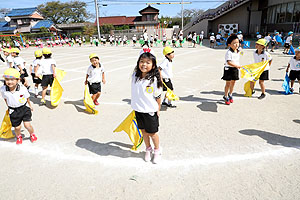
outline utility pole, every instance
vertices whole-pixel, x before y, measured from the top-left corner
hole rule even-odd
[[[95,0],[95,4],[96,18],[97,25],[98,37],[99,42],[100,40],[100,31],[99,16],[99,11],[98,4],[97,0]]]
[[[183,0],[181,2],[181,13],[182,17],[181,15],[182,19],[182,26],[181,30],[183,31]]]

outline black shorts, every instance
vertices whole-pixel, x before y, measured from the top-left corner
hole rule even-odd
[[[163,44],[166,44],[166,41],[163,41]]]
[[[51,87],[54,80],[53,74],[49,75],[43,75],[41,83],[42,88],[43,87],[47,87],[49,84],[50,86]]]
[[[17,108],[13,108],[9,107],[9,112],[10,120],[12,124],[12,127],[16,127],[19,126],[22,122],[27,122],[32,121],[31,116],[32,118],[32,114],[30,108],[25,105],[22,106]]]
[[[290,80],[294,80],[293,81],[297,79],[299,82],[300,80],[300,70],[291,70],[289,76]]]
[[[284,47],[289,49],[291,45],[289,43],[285,43],[284,46]]]
[[[39,84],[43,81],[39,78],[37,77],[35,77],[35,73],[33,73],[31,74],[33,82],[33,83],[38,84]]]
[[[220,39],[216,39],[216,42],[221,42],[221,40]]]
[[[191,43],[196,44],[196,41],[194,40],[191,41],[193,42]]]
[[[214,43],[216,41],[212,40],[211,39],[210,43]]]
[[[275,41],[271,41],[271,46],[275,46],[276,42]]]
[[[88,83],[89,90],[90,94],[95,94],[99,92],[101,92],[101,83],[100,82],[98,83]]]
[[[152,113],[154,115],[151,115],[151,113],[142,113],[135,111],[136,119],[138,126],[139,129],[145,129],[146,132],[149,133],[153,134],[158,132],[159,122],[158,116],[157,113],[158,112]]]
[[[136,40],[133,40],[133,43],[136,44]]]
[[[239,70],[237,68],[233,67],[224,67],[224,71],[223,76],[221,79],[228,81],[235,80],[239,80]]]
[[[172,40],[172,43],[175,44],[177,42],[174,40]]]
[[[259,80],[269,80],[269,70],[264,71],[261,75],[260,74]]]
[[[26,69],[23,69],[24,73],[20,75],[20,79],[25,79],[23,78],[28,77],[28,74]]]
[[[167,86],[169,89],[174,90],[173,85],[171,81],[171,79],[163,79],[163,81]],[[167,87],[166,89],[165,85],[163,85],[163,91],[167,91]]]

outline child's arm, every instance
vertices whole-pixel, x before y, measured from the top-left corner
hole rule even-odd
[[[51,65],[53,72],[53,77],[56,78],[56,74],[55,65],[53,64]]]
[[[105,75],[104,71],[102,74],[102,80],[103,84],[106,84]]]
[[[20,74],[23,74],[24,72],[22,68],[21,69],[21,65],[17,65],[17,66],[20,70]]]
[[[31,110],[32,111],[33,111],[33,107],[32,106],[29,98],[27,98],[27,102]]]
[[[271,66],[273,60],[270,60],[269,62],[269,66]]]
[[[157,98],[156,97],[156,101],[158,104],[158,108],[159,106],[157,113],[158,116],[160,116],[161,102],[161,97]]]
[[[34,73],[37,78],[38,74],[37,73],[40,66],[38,63],[34,68]]]
[[[89,76],[90,75],[86,74],[86,79],[84,83],[86,86],[88,84],[88,80],[87,80]]]
[[[30,65],[31,67],[29,69],[29,74],[30,74],[34,73],[32,71],[32,64]]]
[[[239,68],[243,67],[242,66],[234,64],[232,61],[227,61],[228,65],[239,69]]]
[[[290,64],[288,64],[286,71],[287,73],[289,70]]]

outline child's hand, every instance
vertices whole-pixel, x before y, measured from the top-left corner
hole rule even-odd
[[[84,83],[86,86],[88,83],[87,79]]]
[[[287,67],[286,71],[288,74],[289,69]]]
[[[160,111],[158,109],[157,114],[157,116],[160,117]]]
[[[237,66],[238,69],[242,68],[241,64],[240,66]]]
[[[106,84],[106,80],[104,79],[102,80],[103,84]]]
[[[53,74],[53,77],[56,78],[56,74]]]
[[[33,110],[33,108],[30,104],[30,108],[32,112]]]

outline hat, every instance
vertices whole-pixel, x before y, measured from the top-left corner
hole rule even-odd
[[[10,51],[10,53],[14,53],[12,52],[16,53],[20,53],[20,50],[17,48],[11,48]]]
[[[36,50],[34,53],[35,57],[42,57],[43,54],[41,50]]]
[[[260,40],[256,41],[256,44],[261,44],[259,45],[267,46],[267,40],[265,39],[258,39]]]
[[[212,37],[214,34],[215,33],[211,33]]]
[[[6,48],[4,48],[3,51],[4,52],[10,53],[10,49]]]
[[[259,34],[259,32],[256,32],[256,34]]]
[[[287,34],[290,35],[294,33],[291,31]]]
[[[99,56],[95,53],[91,53],[89,56],[89,59],[96,58],[100,59],[99,58]]]
[[[144,48],[140,51],[139,56],[140,56],[145,53],[149,53],[153,55],[155,58],[155,55],[154,50],[153,50],[149,48]]]
[[[163,51],[163,55],[166,56],[166,55],[171,53],[175,51],[170,47],[168,46],[164,48]]]
[[[3,77],[6,78],[20,78],[20,72],[17,70],[13,68],[10,68],[6,70],[5,69]]]
[[[47,55],[48,54],[52,54],[51,50],[48,48],[43,48],[42,50],[42,54]]]

